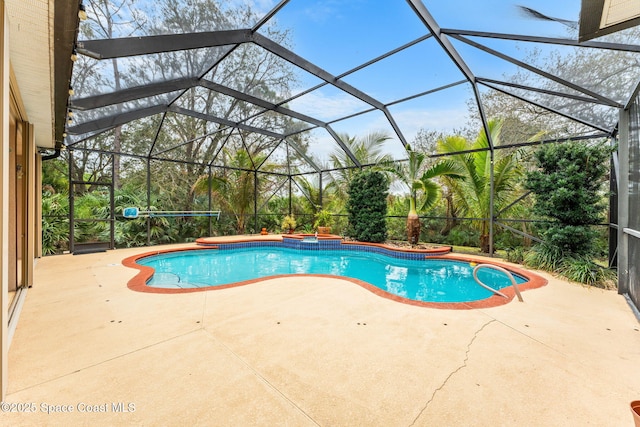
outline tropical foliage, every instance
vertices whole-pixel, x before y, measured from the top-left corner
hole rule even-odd
[[[372,132],[360,138],[342,134],[339,136],[344,145],[361,165],[367,165],[369,169],[375,170],[384,168],[389,163],[393,161],[392,156],[383,153],[383,144],[391,138],[386,134],[381,132]],[[336,193],[336,195],[339,199],[346,200],[348,185],[360,170],[342,148],[337,147],[332,152],[330,156],[331,168],[334,170],[329,174],[330,182],[328,188]]]
[[[317,212],[316,211],[314,225],[315,228],[320,227],[330,227],[332,222],[332,216],[330,211],[326,209],[323,209]]]
[[[421,227],[418,212],[431,208],[437,200],[440,186],[433,180],[440,176],[448,176],[452,181],[461,178],[460,170],[453,161],[440,161],[428,167],[426,162],[427,158],[424,153],[413,150],[407,145],[408,161],[395,163],[388,169],[409,191],[409,199],[410,205],[407,220],[407,239],[410,244],[416,244],[419,240]]]
[[[69,233],[69,221],[68,217],[69,213],[68,199],[68,195],[64,193],[55,193],[50,190],[43,191],[42,206],[42,239],[43,255],[50,255],[58,253],[68,249]]]
[[[477,219],[472,222],[473,226],[480,233],[480,247],[483,252],[489,252],[489,219],[491,215],[491,203],[493,193],[493,212],[498,212],[509,205],[519,196],[518,188],[523,172],[521,160],[524,152],[518,151],[496,150],[494,156],[489,149],[490,143],[483,128],[474,141],[470,141],[460,136],[448,136],[438,141],[437,146],[438,152],[443,154],[458,153],[447,156],[464,179],[455,179],[447,178],[443,179],[452,197],[445,199],[452,204],[451,210],[455,210],[459,215]],[[502,122],[498,120],[491,120],[488,124],[491,140],[494,146],[500,145]],[[493,177],[493,186],[491,182]]]
[[[254,209],[256,177],[252,170],[256,163],[262,163],[265,159],[263,155],[256,155],[253,159],[245,149],[232,152],[224,149],[224,155],[228,160],[229,168],[219,169],[217,173],[211,176],[203,175],[197,180],[192,189],[197,194],[206,194],[210,187],[212,196],[218,206],[225,211],[232,213],[236,221],[236,233],[245,234],[246,220],[248,216]]]
[[[354,226],[347,227],[348,216],[360,210],[352,206],[346,213],[346,197],[341,196],[342,187],[353,183],[359,168],[349,168],[332,173],[324,172],[322,191],[318,172],[287,176],[283,171],[295,173],[295,169],[275,157],[268,157],[262,152],[250,154],[249,149],[229,146],[219,152],[211,174],[190,175],[180,163],[156,161],[150,163],[151,187],[147,194],[145,164],[122,155],[122,163],[128,165],[123,171],[121,188],[115,190],[115,244],[120,247],[191,241],[200,236],[257,232],[263,226],[271,232],[280,232],[283,218],[290,213],[295,215],[298,231],[312,233],[317,219],[331,217],[333,234],[348,234],[360,239],[380,240],[384,234],[372,237],[373,228],[358,237]],[[421,151],[409,149],[407,159],[392,166],[381,161],[369,170],[380,169],[402,183],[406,192],[388,195],[383,201],[389,215],[376,231],[386,228],[389,238],[400,241],[406,234],[406,219],[411,210],[421,214],[419,237],[411,237],[409,241],[471,246],[477,246],[481,233],[486,238],[487,221],[459,219],[464,217],[485,218],[489,217],[490,163],[487,140],[482,131],[475,139],[469,140],[460,136],[443,137],[434,144],[443,156],[441,161],[432,161]],[[66,160],[45,162],[43,202],[44,251],[48,254],[59,253],[69,248],[69,212],[68,208]],[[496,246],[509,250],[510,259],[584,278],[602,278],[605,274],[576,253],[565,262],[558,262],[557,250],[541,245],[528,252],[521,248],[527,240],[496,227],[494,237]],[[75,240],[109,239],[109,198],[99,186],[88,184],[75,189],[75,217],[104,219],[103,223],[76,222]],[[524,193],[520,185],[529,158],[521,151],[502,149],[497,151],[494,160],[495,212],[500,212]],[[151,210],[182,210],[192,207],[203,210],[209,209],[209,198],[213,209],[224,212],[219,221],[196,217],[159,217],[125,219],[121,217],[123,208],[133,206]],[[531,196],[505,211],[524,218],[543,214],[531,207]],[[385,138],[364,138],[378,143],[368,144],[377,154],[368,154],[364,148],[357,150],[361,159],[374,159],[380,154],[379,145]],[[490,127],[493,143],[500,144],[500,122],[492,121]],[[108,175],[88,171],[83,180],[108,179]],[[599,191],[590,206],[598,206],[605,194]],[[582,234],[573,232],[568,233],[570,239],[578,239]],[[557,239],[565,235],[559,231],[553,235]],[[464,153],[449,154],[455,150],[468,150]],[[261,172],[254,172],[255,165],[261,165]],[[546,232],[543,226],[537,225],[541,233]],[[457,220],[447,223],[452,214]]]

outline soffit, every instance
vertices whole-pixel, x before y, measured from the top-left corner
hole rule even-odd
[[[600,28],[605,28],[632,19],[640,17],[640,3],[633,0],[605,0],[604,8]]]
[[[582,5],[579,24],[580,30],[579,41],[583,42],[591,39],[596,38],[632,27],[640,24],[640,3],[636,0],[582,0]]]
[[[54,147],[54,121],[53,108],[54,104],[53,39],[53,30],[54,4],[53,0],[5,0],[6,8],[10,25],[9,39],[11,64],[13,68],[27,115],[26,119],[34,125],[35,131],[36,144],[41,147]]]

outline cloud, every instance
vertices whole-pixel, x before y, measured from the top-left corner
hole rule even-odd
[[[314,140],[310,148],[310,150],[317,159],[319,159],[320,163],[325,163],[329,161],[329,155],[333,152],[339,147],[335,140],[327,133],[323,133],[318,135]]]
[[[459,109],[445,109],[423,110],[406,110],[394,113],[392,115],[408,142],[412,141],[420,129],[424,129],[428,131],[436,131],[445,133],[449,133],[464,126],[468,118],[466,107]]]
[[[467,108],[462,106],[458,108],[404,109],[390,112],[407,142],[411,143],[421,129],[446,133],[452,133],[456,130],[460,129],[469,121]],[[339,118],[367,108],[366,106],[348,95],[329,97],[319,93],[311,93],[289,106],[293,109],[321,120],[329,120]],[[371,132],[380,131],[388,133],[393,138],[385,143],[385,151],[389,153],[396,159],[405,158],[406,154],[386,117],[380,112],[375,112],[352,118],[348,120],[337,122],[331,126],[339,133],[346,133],[352,136],[362,137]],[[322,130],[314,130],[310,151],[321,161],[327,161],[331,152],[335,150],[338,146],[334,139],[326,132]]]
[[[328,121],[349,115],[368,108],[367,105],[345,93],[332,96],[328,96],[319,91],[315,91],[289,102],[289,108],[320,120],[324,121]]]
[[[258,11],[265,12],[265,13],[273,9],[278,2],[275,0],[253,0],[252,2],[254,6]]]
[[[307,7],[302,10],[306,18],[313,22],[320,23],[333,20],[334,21],[342,18],[341,7],[345,6],[338,1],[334,0],[322,0],[314,3],[312,7]]]

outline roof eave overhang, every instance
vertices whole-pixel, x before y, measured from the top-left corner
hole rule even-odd
[[[47,148],[62,147],[63,137],[72,68],[71,54],[73,50],[77,33],[79,0],[32,0],[28,2],[21,0],[5,0],[5,5],[9,20],[9,57],[14,77],[12,82],[15,93],[21,101],[20,110],[20,118],[34,125],[35,142],[38,147]]]
[[[628,9],[628,15],[624,19],[616,23],[604,23],[603,16],[608,13],[608,10],[611,6],[611,2],[604,0],[582,0],[579,27],[579,42],[583,42],[629,28],[640,24],[640,18],[634,10]]]
[[[78,16],[79,4],[78,0],[55,0],[55,15],[53,32],[54,44],[54,61],[53,59],[55,77],[53,90],[54,128],[54,133],[55,147],[59,149],[62,145],[67,117],[68,100],[72,74],[73,63],[70,58],[76,43],[79,20]]]

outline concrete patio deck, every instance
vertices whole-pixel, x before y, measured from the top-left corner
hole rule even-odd
[[[142,248],[76,256],[68,255],[43,258],[37,262],[35,286],[28,292],[9,354],[9,391],[3,409],[33,410],[29,413],[0,413],[0,425],[74,425],[333,426],[633,426],[629,402],[640,398],[640,325],[623,297],[614,292],[590,289],[540,273],[549,280],[548,286],[523,293],[525,302],[474,310],[442,310],[411,306],[382,298],[354,284],[338,279],[296,277],[265,281],[245,286],[217,291],[169,295],[133,292],[126,284],[138,271],[121,266],[121,259],[150,249]]]

